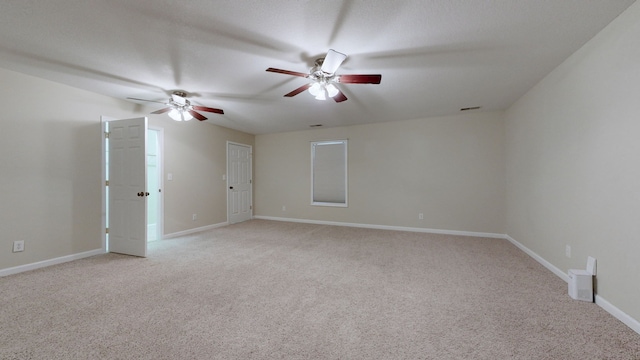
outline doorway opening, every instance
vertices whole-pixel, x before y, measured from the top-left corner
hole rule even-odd
[[[147,240],[148,242],[162,239],[162,154],[162,129],[149,127],[147,131],[147,144],[146,148],[147,156],[147,190],[150,194],[147,198]]]

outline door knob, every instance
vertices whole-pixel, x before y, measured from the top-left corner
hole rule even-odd
[[[137,192],[137,196],[141,197],[145,195],[144,194],[143,192],[139,192],[138,194]]]
[[[229,189],[233,189],[233,186],[230,186]]]
[[[146,191],[145,196],[149,196],[150,194],[151,193],[147,192]]]

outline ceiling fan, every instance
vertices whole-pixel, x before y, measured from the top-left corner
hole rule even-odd
[[[320,58],[315,61],[315,65],[308,74],[304,73],[274,68],[269,68],[265,71],[307,78],[313,81],[300,87],[284,95],[286,97],[292,97],[307,90],[318,100],[326,100],[327,96],[332,98],[337,102],[341,102],[348,99],[335,85],[336,83],[355,84],[380,84],[381,80],[381,74],[376,74],[364,75],[360,74],[340,75],[334,74],[347,56],[332,49],[330,49],[324,58]]]
[[[186,98],[187,94],[182,91],[174,91],[171,96],[168,102],[165,102],[150,100],[135,98],[127,98],[129,99],[143,101],[161,103],[169,106],[167,107],[153,112],[150,114],[161,114],[169,111],[169,116],[176,121],[187,121],[195,118],[201,121],[208,119],[196,111],[212,112],[210,113],[224,114],[224,110],[196,105],[191,105],[191,102]]]

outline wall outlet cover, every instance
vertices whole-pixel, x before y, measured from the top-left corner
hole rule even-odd
[[[20,252],[24,251],[24,241],[20,240],[21,241],[14,241],[13,244],[13,252]]]

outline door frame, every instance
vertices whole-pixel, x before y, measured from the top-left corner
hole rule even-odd
[[[106,157],[107,143],[106,139],[107,123],[112,120],[116,120],[116,118],[105,116],[101,116],[100,119],[101,125],[100,129],[101,149],[101,173],[102,205],[101,232],[102,250],[104,253],[108,252],[106,231],[107,225],[107,205],[108,203],[106,187]]]
[[[229,193],[229,167],[230,163],[229,158],[230,154],[229,149],[230,145],[242,146],[249,148],[249,174],[250,182],[249,186],[250,196],[250,219],[253,219],[253,149],[252,145],[245,144],[231,141],[226,141],[226,176],[225,189],[227,200],[227,224],[232,224],[230,223],[231,217],[231,207]]]

